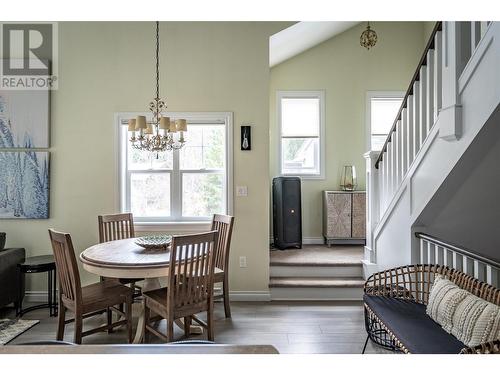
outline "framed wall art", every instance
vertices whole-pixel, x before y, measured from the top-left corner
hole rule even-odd
[[[3,170],[0,174],[0,219],[14,218],[25,219],[49,219],[49,151],[20,151],[18,152],[0,152],[0,164]]]

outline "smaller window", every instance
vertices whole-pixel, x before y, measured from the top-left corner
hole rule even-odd
[[[310,92],[288,92],[280,91],[278,95],[278,119],[280,135],[279,146],[280,175],[295,175],[312,178],[324,178],[323,140],[324,118],[324,92],[320,91]]]
[[[402,97],[370,97],[370,127],[371,131],[370,136],[370,150],[375,151],[380,151],[385,143],[388,134],[394,122],[402,102]]]

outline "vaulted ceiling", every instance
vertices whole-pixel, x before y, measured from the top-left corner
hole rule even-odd
[[[274,66],[311,48],[354,26],[360,22],[357,21],[333,21],[329,22],[299,22],[275,34],[270,37],[270,67]]]

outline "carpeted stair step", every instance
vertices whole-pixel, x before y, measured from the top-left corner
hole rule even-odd
[[[360,301],[362,300],[364,281],[362,277],[271,277],[269,285],[272,300],[317,300]]]
[[[334,277],[271,277],[269,285],[270,288],[363,288],[365,282],[363,278],[359,277],[344,277],[340,278]]]
[[[273,250],[270,254],[270,266],[289,266],[314,267],[337,266],[361,266],[363,257],[363,248],[360,246],[337,246],[334,248],[328,248],[325,246],[318,246],[306,245],[301,249]]]

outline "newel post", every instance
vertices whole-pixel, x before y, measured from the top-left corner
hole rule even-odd
[[[443,23],[443,31],[442,40],[438,41],[442,43],[442,104],[439,113],[439,137],[448,141],[455,141],[461,138],[462,132],[462,106],[460,100],[460,96],[458,80],[470,55],[470,23],[466,22],[454,22],[448,21]]]
[[[375,229],[380,219],[380,208],[379,204],[381,197],[380,198],[379,181],[379,171],[375,166],[376,161],[380,153],[375,151],[371,151],[364,154],[366,161],[366,192],[367,196],[366,209],[366,236],[365,257],[365,261],[372,263],[376,263],[376,253],[373,235]]]

